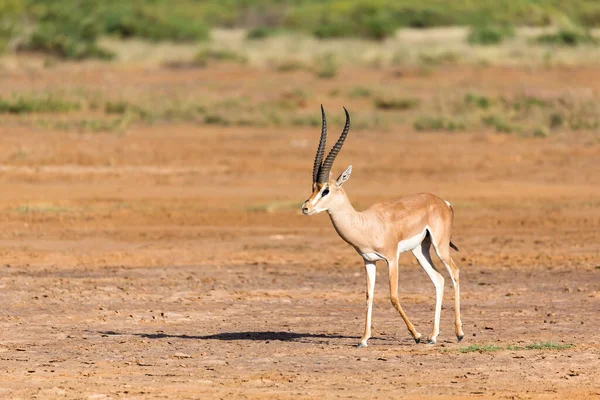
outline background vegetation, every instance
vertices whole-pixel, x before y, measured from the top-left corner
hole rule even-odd
[[[249,28],[249,38],[261,39],[285,30],[307,32],[319,38],[356,37],[380,40],[395,34],[396,30],[403,27],[423,28],[460,25],[476,27],[469,40],[478,44],[494,44],[511,33],[510,26],[539,26],[560,25],[570,29],[559,37],[546,40],[585,41],[585,29],[600,26],[600,2],[593,0],[519,0],[501,1],[455,0],[450,2],[442,0],[287,0],[131,0],[127,1],[115,0],[3,0],[0,4],[0,49],[25,49],[50,53],[61,57],[78,59],[90,57],[111,58],[111,53],[97,45],[98,36],[110,35],[122,38],[138,37],[150,40],[195,41],[207,39],[210,34],[210,28],[219,27],[231,28],[236,27]]]

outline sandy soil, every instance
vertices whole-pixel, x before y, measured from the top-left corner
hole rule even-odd
[[[433,192],[452,202],[455,210],[454,241],[461,249],[453,256],[461,268],[464,340],[457,344],[453,331],[452,292],[448,278],[438,345],[415,344],[388,299],[386,265],[379,265],[374,314],[374,336],[367,349],[354,348],[362,331],[365,287],[361,258],[337,237],[326,215],[302,217],[298,207],[309,194],[312,160],[319,129],[222,128],[199,125],[135,125],[126,135],[53,132],[9,122],[0,126],[0,398],[391,398],[595,398],[600,396],[600,257],[600,145],[596,136],[575,135],[538,139],[476,133],[418,135],[411,132],[352,132],[334,168],[338,173],[351,162],[355,168],[346,190],[357,208],[415,192]],[[422,334],[432,329],[434,288],[411,255],[401,257],[400,289],[402,306]],[[526,345],[550,342],[573,347],[560,350],[524,350]],[[495,345],[500,351],[464,351],[469,345]],[[160,70],[145,82],[169,80]],[[432,77],[422,77],[423,85],[433,88]],[[12,85],[31,85],[26,76]],[[548,82],[560,72],[548,71]]]

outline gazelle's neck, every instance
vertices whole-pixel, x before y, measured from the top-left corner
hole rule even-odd
[[[356,236],[361,234],[364,223],[361,213],[356,211],[352,205],[344,190],[340,190],[342,191],[338,194],[339,198],[332,207],[327,210],[333,225],[338,234],[347,242],[355,247],[358,237]]]

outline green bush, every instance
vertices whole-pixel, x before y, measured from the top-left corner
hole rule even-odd
[[[210,60],[225,62],[231,62],[241,64],[245,64],[248,60],[246,56],[227,49],[202,49],[195,55],[192,62],[194,66],[202,67],[206,66]]]
[[[318,78],[329,79],[336,76],[338,71],[338,65],[335,58],[334,54],[330,53],[326,53],[315,58],[314,63],[314,71]]]
[[[478,95],[470,93],[466,94],[464,99],[464,103],[468,105],[478,107],[476,108],[486,109],[490,108],[493,104],[493,101],[489,97],[481,95]]]
[[[574,47],[583,44],[597,44],[597,39],[592,36],[588,31],[581,31],[570,29],[560,29],[557,33],[545,34],[541,35],[537,38],[537,42],[541,44],[565,46],[569,46]]]
[[[78,110],[82,107],[79,102],[74,102],[61,99],[50,96],[39,97],[14,96],[8,100],[0,98],[0,113],[20,114],[29,113],[68,112]]]
[[[121,6],[115,6],[108,9],[103,17],[104,25],[104,32],[110,34],[115,34],[123,38],[138,37],[156,41],[164,40],[179,41],[205,40],[209,38],[210,33],[208,25],[200,21],[195,20],[190,16],[184,16],[171,14],[162,9],[155,10],[141,6],[135,7],[129,2],[123,2]]]
[[[493,115],[492,115],[482,117],[482,123],[486,126],[493,128],[499,133],[512,133],[513,129],[502,117]]]
[[[389,98],[379,97],[374,100],[374,104],[377,109],[386,110],[407,110],[415,108],[419,106],[421,100],[414,98]]]
[[[464,123],[460,121],[456,121],[442,116],[437,117],[427,116],[421,116],[414,122],[413,126],[415,130],[420,131],[448,131],[452,132],[454,131],[467,129]]]
[[[280,32],[276,29],[270,27],[260,26],[249,30],[246,35],[247,40],[259,40],[268,38],[274,36]]]
[[[472,27],[467,37],[468,43],[475,45],[494,45],[499,44],[507,38],[514,37],[515,32],[513,27],[509,25],[505,26],[490,26],[486,25],[484,26],[476,26]]]

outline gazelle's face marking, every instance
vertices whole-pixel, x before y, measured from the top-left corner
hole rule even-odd
[[[306,215],[312,215],[327,210],[330,204],[330,200],[333,196],[330,183],[323,184],[319,183],[315,183],[313,186],[313,191],[311,195],[304,203],[302,207],[302,212]]]
[[[313,191],[309,199],[304,202],[302,209],[303,214],[308,215],[312,215],[320,212],[329,210],[333,206],[340,197],[341,192],[343,191],[342,186],[349,178],[352,170],[352,166],[349,166],[336,180],[332,180],[331,175],[328,183],[313,183]]]

